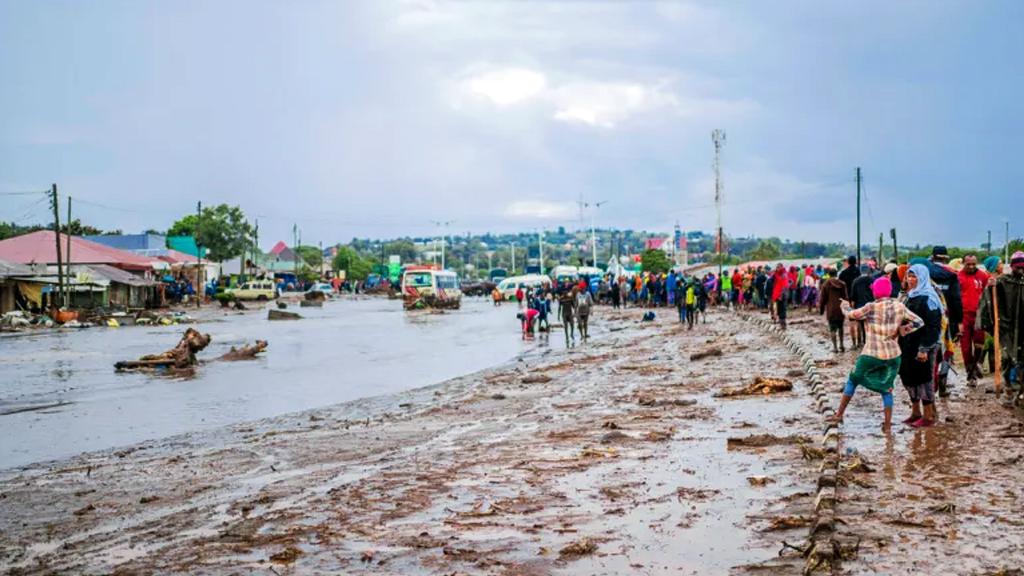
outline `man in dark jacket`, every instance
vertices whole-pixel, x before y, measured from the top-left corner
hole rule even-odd
[[[875,300],[871,289],[871,285],[874,279],[870,273],[870,268],[866,265],[862,265],[858,271],[858,276],[854,278],[849,294],[852,305],[856,309],[862,307]],[[851,337],[854,348],[859,348],[864,346],[866,337],[864,323],[865,322],[853,320],[851,323]]]
[[[847,267],[840,272],[838,277],[846,286],[847,294],[852,294],[853,286],[853,281],[860,275],[860,271],[857,265],[857,257],[851,254],[847,259]]]
[[[1024,395],[1024,252],[1018,251],[1011,256],[1011,273],[1000,276],[994,281],[999,315],[998,319],[994,319],[991,298],[991,289],[986,291],[981,312],[983,329],[993,332],[997,321],[1001,350],[996,352],[1001,354],[1003,378],[1010,391],[1011,403],[1018,403]]]
[[[959,335],[959,329],[963,319],[963,311],[958,273],[948,266],[949,256],[945,246],[934,246],[930,260],[929,271],[933,282],[944,297],[947,311],[950,335],[951,339],[957,340]]]
[[[848,299],[846,285],[836,277],[836,272],[833,268],[827,271],[828,278],[822,285],[820,293],[819,314],[825,314],[827,310],[826,316],[833,346],[834,352],[845,352],[845,346],[843,328],[845,317],[841,309],[841,302]]]

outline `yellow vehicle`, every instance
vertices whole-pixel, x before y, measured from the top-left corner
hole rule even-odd
[[[225,292],[238,300],[252,300],[263,301],[275,299],[277,296],[277,290],[273,280],[255,280],[243,283],[240,287],[226,290]]]

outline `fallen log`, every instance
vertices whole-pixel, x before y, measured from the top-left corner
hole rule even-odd
[[[160,354],[143,356],[137,360],[131,361],[120,361],[115,364],[115,369],[119,371],[147,369],[169,368],[179,370],[187,370],[197,364],[196,354],[207,347],[211,341],[210,335],[201,333],[193,328],[188,328],[179,342],[175,347]]]
[[[714,394],[715,397],[727,397],[770,394],[792,390],[793,384],[789,380],[781,378],[771,378],[762,376],[758,376],[750,384],[740,387],[726,388]]]
[[[323,299],[315,300],[306,299],[301,301],[300,302],[300,307],[322,307],[324,301]]]
[[[722,356],[722,350],[718,348],[711,348],[692,353],[689,357],[691,361],[700,360],[709,357],[715,357]]]
[[[235,361],[253,359],[267,348],[268,343],[264,340],[256,340],[255,344],[239,348],[231,347],[230,351],[217,358],[216,360],[227,361]]]

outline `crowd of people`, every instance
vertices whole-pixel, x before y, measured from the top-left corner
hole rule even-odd
[[[998,383],[1007,385],[1009,403],[1018,404],[1024,392],[1022,384],[1024,356],[1024,252],[1014,252],[1008,268],[994,255],[980,262],[976,253],[951,261],[945,247],[935,246],[929,258],[914,258],[902,265],[891,261],[880,270],[869,264],[859,266],[854,256],[823,292],[821,310],[826,310],[834,347],[844,351],[843,322],[848,319],[851,344],[860,351],[834,420],[840,423],[858,385],[883,395],[883,429],[891,428],[893,386],[897,375],[907,392],[912,412],[903,422],[914,427],[929,427],[939,423],[935,398],[949,396],[948,375],[955,361],[955,350],[959,348],[968,386],[975,386],[986,364]]]
[[[883,428],[891,427],[894,383],[897,375],[907,392],[912,411],[903,422],[914,427],[929,427],[939,423],[935,398],[949,396],[948,376],[955,362],[955,352],[958,347],[968,385],[974,387],[986,368],[1007,388],[1009,402],[1017,404],[1024,398],[1024,252],[1015,252],[1007,264],[994,255],[980,261],[975,253],[951,261],[946,247],[935,246],[930,257],[913,258],[904,263],[859,262],[854,255],[837,265],[769,265],[743,266],[717,274],[687,275],[674,271],[567,281],[535,288],[519,287],[516,293],[524,338],[532,338],[535,330],[547,334],[554,305],[565,332],[566,344],[589,337],[588,319],[595,304],[606,304],[616,309],[628,306],[648,308],[675,307],[680,321],[692,329],[712,306],[766,311],[784,331],[789,310],[798,306],[825,316],[834,353],[845,353],[848,346],[859,353],[833,420],[840,422],[857,387],[862,386],[883,395]],[[496,289],[495,301],[502,299]]]

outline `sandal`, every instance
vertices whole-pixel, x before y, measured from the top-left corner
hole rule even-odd
[[[934,421],[922,418],[910,424],[910,426],[917,428],[930,427],[934,426]]]
[[[903,420],[902,421],[903,424],[912,424],[917,421],[922,419],[922,416],[918,415],[911,415],[911,416]]]

